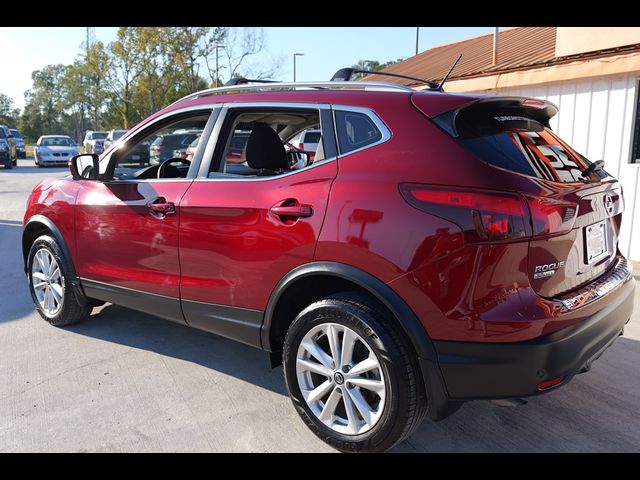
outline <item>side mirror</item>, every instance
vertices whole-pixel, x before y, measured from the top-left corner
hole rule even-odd
[[[97,154],[81,154],[73,157],[69,160],[69,168],[74,180],[84,179],[97,180],[99,177],[99,158]]]
[[[10,133],[8,134],[8,138],[14,138],[14,135]]]

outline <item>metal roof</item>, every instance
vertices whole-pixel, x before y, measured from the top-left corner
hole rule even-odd
[[[548,62],[555,59],[556,27],[519,27],[499,31],[498,64],[493,66],[493,33],[488,34],[436,47],[425,51],[400,63],[388,67],[385,71],[438,81],[443,77],[459,54],[464,55],[449,79],[490,74],[496,72],[512,70]],[[413,83],[409,80],[398,80],[396,82],[408,85]],[[364,80],[379,78],[374,75],[368,75]]]

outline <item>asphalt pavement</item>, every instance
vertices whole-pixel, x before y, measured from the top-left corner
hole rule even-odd
[[[21,228],[27,197],[34,186],[45,177],[66,175],[67,169],[57,168],[38,169],[29,158],[10,171],[0,168],[0,422],[0,452],[83,452],[90,451],[157,452],[180,451],[215,452],[322,452],[333,451],[310,432],[296,414],[286,394],[281,367],[271,370],[265,353],[232,341],[111,304],[95,310],[89,321],[67,328],[51,327],[35,313],[22,269]],[[393,450],[400,452],[640,452],[640,288],[636,290],[636,312],[624,333],[585,374],[579,375],[563,388],[531,399],[523,407],[507,408],[480,401],[466,403],[454,416],[437,423],[427,420],[414,435]]]

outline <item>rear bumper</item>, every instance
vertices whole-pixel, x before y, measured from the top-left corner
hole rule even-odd
[[[555,387],[541,391],[537,387],[539,383],[560,377],[565,377],[557,386],[565,385],[575,374],[588,370],[592,362],[600,356],[605,349],[609,347],[622,332],[631,315],[633,308],[635,282],[631,274],[615,289],[599,300],[605,306],[578,324],[532,340],[518,343],[494,343],[433,341],[450,399],[490,399],[529,396],[549,391]]]

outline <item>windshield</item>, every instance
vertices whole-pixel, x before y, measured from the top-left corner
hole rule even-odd
[[[50,137],[42,139],[40,145],[45,146],[59,146],[66,147],[72,145],[71,141],[69,137]]]
[[[90,139],[95,140],[101,139],[105,139],[107,137],[108,133],[106,132],[93,132],[90,137]]]
[[[11,132],[15,138],[19,138],[21,139],[23,138],[19,131],[12,129],[10,129]]]

